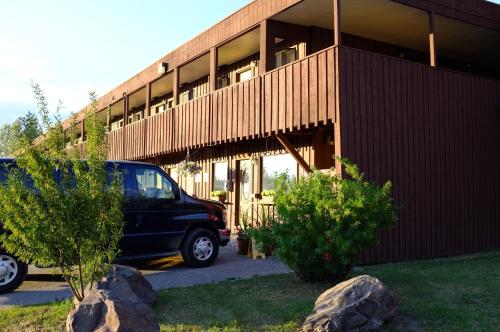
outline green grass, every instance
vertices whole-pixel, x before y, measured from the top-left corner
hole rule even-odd
[[[500,300],[498,296],[500,287],[500,253],[493,253],[465,257],[363,267],[355,269],[355,274],[368,274],[380,278],[394,293],[398,299],[400,308],[403,315],[419,321],[424,331],[489,331],[500,330]],[[298,328],[305,317],[312,309],[314,301],[319,294],[329,286],[325,284],[304,284],[292,274],[227,281],[215,284],[165,290],[160,293],[155,310],[157,318],[160,322],[162,331],[293,331]],[[63,328],[66,314],[72,304],[68,301],[54,304],[6,309],[0,311],[0,331],[58,331]],[[399,329],[390,326],[389,330]]]

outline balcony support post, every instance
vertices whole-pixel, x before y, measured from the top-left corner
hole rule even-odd
[[[122,150],[121,159],[125,159],[126,143],[126,132],[125,127],[126,127],[128,123],[129,107],[129,97],[125,91],[123,94],[123,119],[124,123],[122,135]]]
[[[151,112],[150,113],[151,91],[151,83],[147,83],[146,85],[145,92],[145,103],[144,118],[146,118],[150,116]]]
[[[259,71],[259,75],[261,75],[268,71],[272,70],[274,67],[274,36],[271,30],[271,23],[267,20],[265,20],[260,23],[260,52]]]
[[[297,151],[290,141],[286,138],[284,134],[280,133],[276,135],[277,140],[281,143],[287,152],[293,156],[293,157],[297,162],[306,172],[311,173],[312,173],[312,169],[309,165]]]
[[[334,46],[341,46],[341,0],[333,0],[333,16],[334,42]]]
[[[84,142],[86,138],[85,137],[85,131],[84,120],[83,117],[80,123],[80,133],[81,131],[80,139],[82,143]]]
[[[429,46],[430,64],[432,67],[436,67],[437,65],[436,41],[435,30],[435,17],[434,12],[430,11],[429,13],[428,11],[429,23]]]
[[[210,72],[209,76],[210,84],[210,92],[213,92],[217,90],[217,81],[218,55],[218,51],[217,47],[212,47],[210,50]]]
[[[123,96],[123,115],[124,127],[128,124],[129,110],[129,96],[124,91]]]
[[[176,106],[178,105],[179,101],[179,67],[175,67],[173,70],[173,105]]]

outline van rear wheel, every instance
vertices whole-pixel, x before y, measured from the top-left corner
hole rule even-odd
[[[0,294],[8,293],[16,289],[21,285],[25,278],[28,272],[28,268],[27,264],[22,263],[16,258],[8,253],[0,252]]]
[[[187,234],[187,236],[181,248],[181,253],[184,261],[188,266],[196,268],[209,266],[214,262],[218,255],[219,249],[219,244],[216,236],[211,231],[204,229],[195,229]]]

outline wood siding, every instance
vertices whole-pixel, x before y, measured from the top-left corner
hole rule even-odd
[[[340,131],[342,155],[357,163],[369,179],[381,183],[388,180],[393,181],[393,196],[398,207],[400,219],[396,227],[380,234],[380,244],[362,255],[361,261],[372,263],[451,255],[500,248],[500,206],[497,201],[500,196],[500,104],[500,81],[451,71],[349,48],[342,48],[340,55]]]
[[[336,53],[334,48],[329,48],[255,78],[217,91],[142,120],[109,134],[110,157],[119,156],[131,160],[137,160],[154,157],[163,154],[204,146],[270,136],[279,132],[288,132],[333,123],[335,119],[335,69]],[[123,152],[123,144],[118,140],[119,135],[125,135],[125,156]]]
[[[253,164],[253,169],[254,181],[252,189],[252,193],[260,193],[262,189],[260,173],[261,167],[261,155],[273,155],[287,153],[275,138],[270,137],[250,141],[219,145],[216,149],[212,148],[207,148],[196,150],[190,152],[190,159],[196,162],[203,168],[199,177],[200,181],[196,182],[194,178],[190,176],[186,177],[180,176],[178,181],[180,186],[187,190],[189,194],[193,194],[200,198],[211,199],[210,194],[213,190],[213,164],[217,162],[227,161],[230,172],[233,174],[237,166],[237,161],[243,159],[256,158]],[[289,138],[297,149],[300,155],[309,163],[313,164],[317,153],[314,148],[313,140],[315,133],[311,132],[304,132]],[[229,227],[233,232],[239,218],[237,206],[237,199],[239,191],[236,178],[229,178],[229,182],[233,182],[232,190],[228,192],[227,200],[230,204],[227,205],[228,211]],[[146,159],[145,161],[161,166],[164,170],[168,171],[173,168],[186,157],[186,153],[175,153],[161,156],[154,158]],[[254,198],[252,216],[256,218],[256,211],[261,208],[259,204],[260,201]]]

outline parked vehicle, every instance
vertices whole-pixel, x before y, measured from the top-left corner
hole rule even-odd
[[[151,259],[161,257],[175,256],[181,253],[185,263],[189,266],[194,268],[210,266],[218,256],[219,246],[225,246],[229,241],[230,232],[226,227],[226,210],[224,205],[214,201],[204,200],[193,197],[184,192],[170,176],[157,166],[141,162],[109,161],[107,164],[108,172],[113,172],[116,168],[122,176],[124,188],[124,203],[123,210],[125,222],[124,235],[120,242],[121,256],[116,259],[117,262]],[[4,293],[15,289],[21,285],[28,271],[27,265],[0,247],[0,293]],[[5,182],[8,164],[15,168],[15,159],[0,159],[0,183]]]

